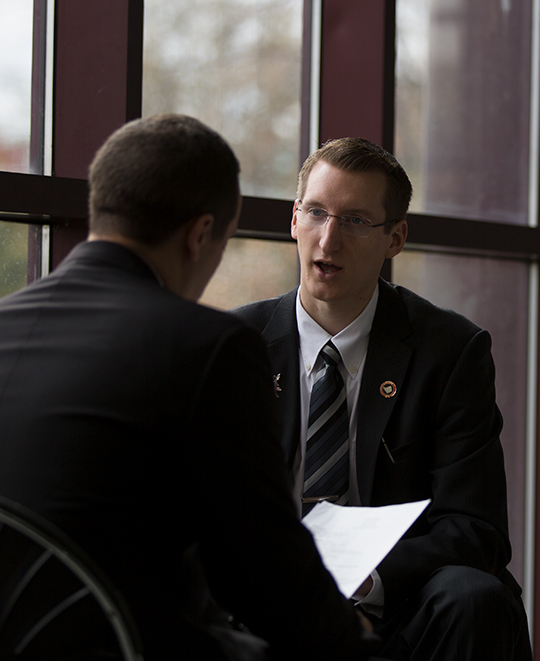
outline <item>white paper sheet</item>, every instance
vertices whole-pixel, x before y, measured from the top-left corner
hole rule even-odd
[[[346,598],[350,598],[428,505],[430,500],[380,507],[344,507],[326,502],[318,503],[301,521],[311,533],[324,564],[335,580],[339,589]]]

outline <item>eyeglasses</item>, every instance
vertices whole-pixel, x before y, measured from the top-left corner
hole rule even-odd
[[[361,216],[345,215],[342,216],[330,214],[324,209],[316,207],[312,207],[305,209],[297,207],[296,211],[302,212],[301,218],[299,218],[299,222],[311,229],[322,228],[330,218],[337,218],[340,222],[340,226],[343,232],[350,235],[363,238],[367,238],[371,229],[397,222],[397,220],[388,220],[382,223],[374,224],[368,219]]]

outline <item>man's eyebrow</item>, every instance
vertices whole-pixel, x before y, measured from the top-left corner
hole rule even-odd
[[[338,215],[352,215],[365,217],[369,218],[372,214],[369,210],[357,208],[354,209],[350,208]],[[323,204],[315,200],[303,199],[300,204],[310,207],[315,207],[323,209],[328,212],[328,208]]]

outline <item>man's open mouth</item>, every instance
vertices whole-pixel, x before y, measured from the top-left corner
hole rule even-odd
[[[335,266],[334,264],[318,261],[316,262],[315,262],[317,266],[323,273],[328,274],[336,273],[337,271],[341,270],[341,267]]]

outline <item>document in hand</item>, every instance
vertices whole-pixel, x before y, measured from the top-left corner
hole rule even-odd
[[[335,580],[339,589],[346,598],[350,598],[428,505],[430,500],[379,507],[345,507],[325,502],[318,503],[301,521],[311,533],[324,564]]]

